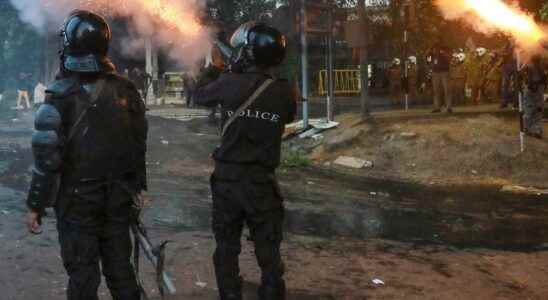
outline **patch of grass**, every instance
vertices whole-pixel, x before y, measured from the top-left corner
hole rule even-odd
[[[306,156],[306,154],[301,151],[287,150],[286,148],[286,150],[282,152],[282,158],[281,167],[286,169],[293,168],[302,168],[310,166],[312,163],[310,159]]]

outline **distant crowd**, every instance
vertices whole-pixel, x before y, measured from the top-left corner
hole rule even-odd
[[[45,101],[47,86],[39,80],[35,81],[33,73],[20,72],[15,80],[16,100],[16,105],[11,109],[22,110],[30,110],[34,107],[38,106]],[[123,75],[134,83],[137,89],[141,94],[144,97],[151,81],[151,76],[139,68],[135,68],[130,71],[125,68]],[[0,103],[5,100],[5,93],[4,89],[0,88]]]
[[[448,113],[452,113],[454,103],[468,103],[476,105],[482,103],[499,103],[501,109],[509,107],[518,109],[518,93],[523,92],[523,105],[527,134],[536,137],[542,137],[542,119],[545,102],[544,95],[547,83],[547,71],[546,64],[541,56],[525,57],[519,62],[514,48],[510,43],[501,49],[491,50],[481,47],[452,50],[439,41],[429,52],[426,58],[427,66],[427,73],[424,79],[420,83],[416,56],[409,56],[403,68],[401,59],[395,57],[389,70],[389,76],[392,99],[402,99],[402,95],[407,92],[412,102],[416,99],[418,94],[432,94],[434,102],[432,113],[440,113],[444,107]]]
[[[15,84],[16,90],[16,106],[12,109],[23,110],[28,110],[32,109],[33,105],[39,105],[45,101],[46,88],[45,84],[39,81],[37,82],[33,82],[33,73],[28,73],[22,72],[17,75]],[[0,88],[0,103],[5,100],[4,90]]]

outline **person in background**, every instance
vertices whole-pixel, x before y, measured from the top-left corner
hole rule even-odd
[[[514,46],[510,42],[505,48],[502,53],[501,80],[501,98],[500,109],[506,108],[511,104],[515,110],[518,106],[518,90],[517,86],[518,76],[518,71],[517,62]]]
[[[401,61],[399,58],[394,58],[391,66],[389,70],[390,89],[391,93],[392,103],[397,103],[395,104],[401,103],[402,97],[401,98],[402,92],[402,82]]]
[[[43,83],[39,81],[36,86],[34,90],[33,97],[35,107],[36,106],[38,106],[44,103],[46,96],[46,87]]]
[[[185,96],[187,107],[192,108],[194,105],[192,101],[193,93],[193,92],[196,87],[196,83],[191,73],[186,71],[183,75],[184,96]]]
[[[146,94],[147,84],[148,78],[146,73],[140,69],[136,67],[135,66],[130,73],[130,79],[135,85],[137,89],[143,98],[145,98]]]
[[[471,95],[473,103],[477,105],[481,103],[485,94],[484,89],[485,78],[487,71],[487,49],[481,47],[476,49],[474,55],[467,60],[466,69],[466,83],[467,87],[471,89],[472,93]]]
[[[125,68],[127,69],[124,69],[122,76],[126,79],[130,79],[130,74],[129,69]]]
[[[434,95],[434,108],[431,113],[437,113],[441,112],[441,98],[443,93],[447,113],[453,113],[452,102],[452,96],[450,92],[449,76],[451,60],[451,51],[444,45],[442,41],[438,41],[438,43],[432,48],[430,56],[432,57],[432,83]]]
[[[486,100],[490,102],[500,102],[501,95],[502,73],[502,68],[503,60],[497,52],[491,52],[488,59],[487,70],[485,89]]]
[[[544,113],[544,94],[547,83],[547,76],[544,69],[543,60],[540,55],[534,55],[529,63],[525,67],[522,72],[525,80],[523,109],[524,107],[524,117],[525,133],[529,136],[540,139],[543,139],[544,127],[543,121]]]
[[[17,103],[16,108],[22,110],[27,109],[31,109],[30,97],[29,92],[29,76],[31,75],[21,72],[18,77],[17,84]],[[24,104],[23,102],[24,99]]]
[[[459,51],[454,54],[450,70],[451,86],[452,95],[454,103],[464,104],[466,97],[465,88],[466,90],[466,71],[465,67],[466,55],[463,49],[459,49]]]
[[[205,82],[210,82],[213,80],[215,80],[223,73],[226,66],[222,54],[218,48],[219,47],[214,46],[206,58],[205,63],[200,71],[200,75],[197,80],[196,86],[203,86]],[[210,113],[208,117],[209,124],[217,125],[216,115],[218,107],[216,106],[210,106]],[[191,102],[196,103],[193,99]]]
[[[408,59],[408,83],[407,81],[408,86],[409,98],[411,102],[415,102],[419,99],[417,99],[418,81],[418,72],[417,57],[415,56],[410,56]]]

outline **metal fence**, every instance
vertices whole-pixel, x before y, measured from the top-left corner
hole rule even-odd
[[[334,95],[356,95],[360,94],[361,88],[361,74],[359,69],[335,69],[334,72]],[[327,83],[328,85],[328,75],[327,70],[320,70],[318,78],[318,94],[321,96],[325,96],[328,91]]]

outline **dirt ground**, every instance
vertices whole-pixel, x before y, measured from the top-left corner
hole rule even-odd
[[[287,170],[279,174],[287,206],[286,237],[282,251],[286,263],[289,300],[339,299],[346,300],[381,299],[547,299],[548,238],[544,221],[548,203],[536,199],[497,199],[474,197],[467,199],[450,196],[431,196],[419,191],[412,193],[392,187],[347,180],[306,170]],[[215,243],[209,228],[211,203],[208,180],[212,165],[207,156],[218,142],[214,127],[208,126],[205,118],[182,122],[154,117],[151,121],[148,162],[151,188],[148,195],[154,202],[146,209],[145,220],[154,241],[169,240],[166,265],[178,288],[178,294],[170,299],[217,300],[211,257]],[[33,116],[25,115],[15,122],[10,118],[0,119],[0,279],[1,300],[65,299],[66,276],[61,263],[53,214],[45,219],[44,232],[40,237],[28,235],[23,225],[25,192],[28,185],[31,158],[28,140]],[[246,299],[256,299],[255,293],[260,274],[253,257],[252,244],[244,237],[241,267],[245,282]],[[419,142],[427,128],[419,122],[409,120],[409,124],[389,124],[380,136],[411,130],[419,134],[414,143],[406,141],[413,150],[431,151]],[[152,270],[146,261],[143,273],[147,290],[157,297]],[[442,138],[451,127],[466,122],[458,118],[435,133],[449,147],[456,147]],[[527,234],[536,241],[533,247],[520,244]],[[409,155],[409,160],[415,156],[399,147],[392,150],[400,156]],[[100,300],[110,299],[103,284],[100,293]],[[469,129],[473,131],[475,121],[470,121]],[[430,147],[437,147],[432,137]],[[374,284],[376,278],[385,284]],[[488,243],[503,239],[504,243]],[[474,143],[483,143],[480,137]]]
[[[356,114],[347,114],[339,117],[340,127],[324,134],[325,143],[314,148],[310,156],[319,165],[328,165],[340,156],[348,156],[360,158],[373,162],[374,166],[359,172],[364,175],[397,179],[428,184],[444,183],[449,184],[497,184],[506,185],[513,184],[543,188],[548,187],[548,139],[541,140],[526,138],[526,151],[521,154],[519,140],[519,124],[514,112],[475,114],[457,113],[453,115],[430,116],[427,112],[423,118],[403,117],[380,117],[371,122],[362,123]],[[338,145],[331,146],[326,144],[349,132],[359,132],[358,137]],[[548,132],[548,122],[545,122],[545,131]]]

